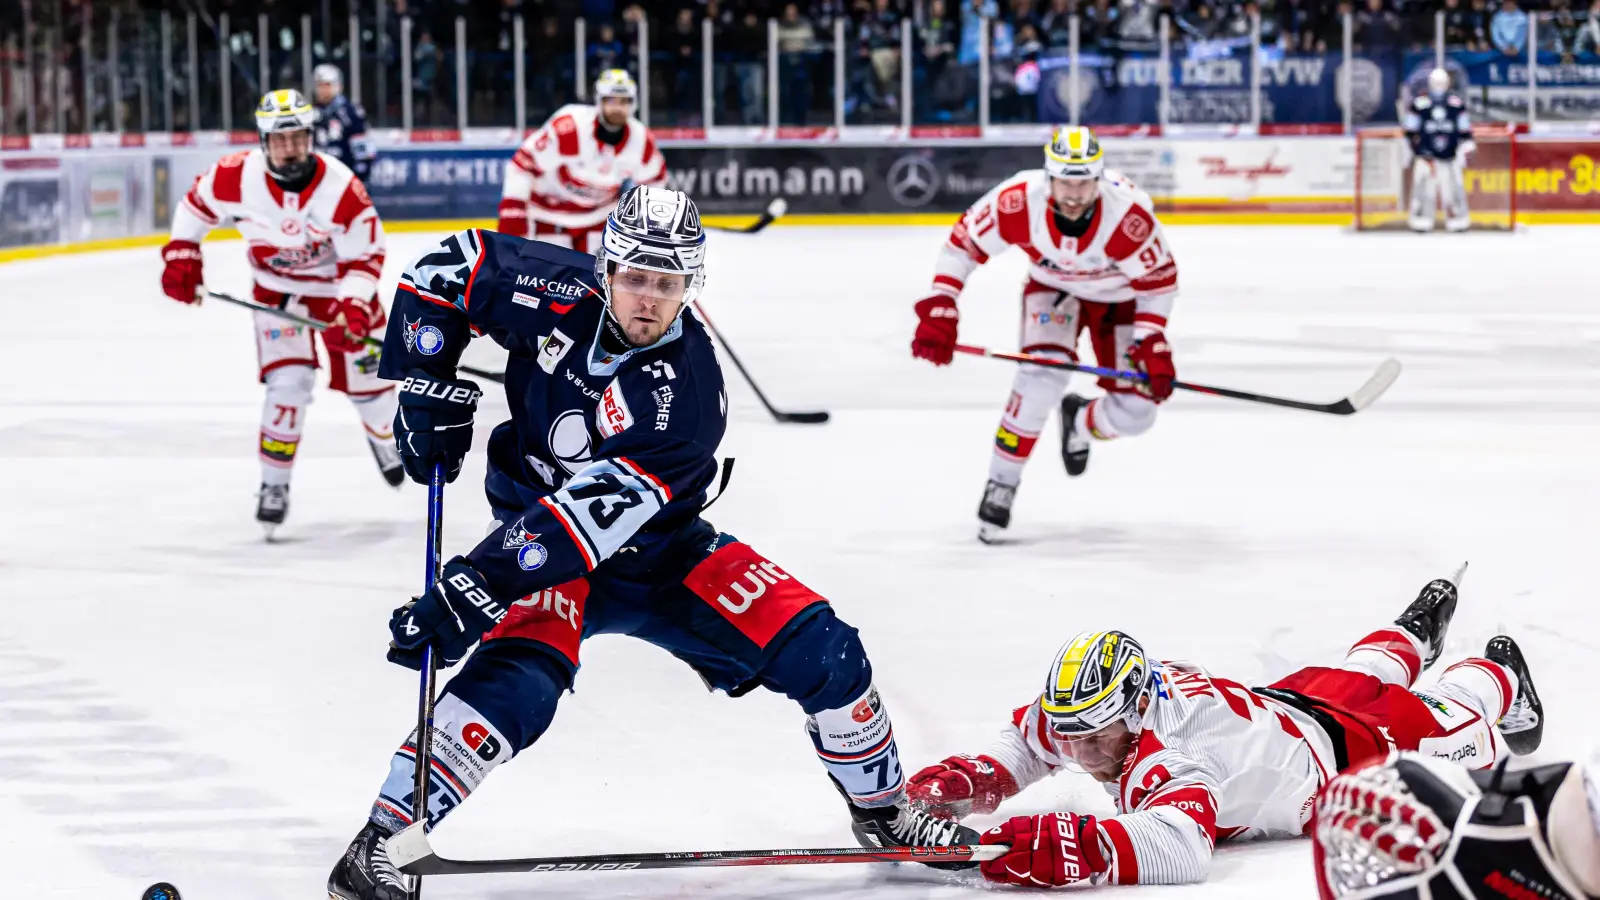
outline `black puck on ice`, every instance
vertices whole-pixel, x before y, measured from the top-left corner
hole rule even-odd
[[[171,884],[162,882],[155,884],[146,889],[141,896],[141,900],[182,900],[177,888]]]

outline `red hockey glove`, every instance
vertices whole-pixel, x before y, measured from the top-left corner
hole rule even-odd
[[[1036,887],[1056,887],[1087,881],[1108,868],[1099,845],[1099,828],[1095,817],[1070,813],[1052,813],[1043,815],[1014,817],[984,833],[979,840],[984,845],[1001,844],[1010,845],[1010,851],[1000,858],[982,862],[979,867],[985,878],[993,882]]]
[[[202,259],[199,244],[193,241],[173,240],[162,247],[162,258],[165,264],[161,279],[162,290],[172,299],[191,304],[198,303],[198,293],[203,283]]]
[[[907,789],[909,799],[924,806],[930,814],[941,818],[960,819],[972,814],[986,814],[994,811],[1003,800],[1019,792],[1015,777],[1003,766],[989,756],[951,756],[918,772],[910,779]]]
[[[372,320],[367,302],[348,298],[341,298],[334,310],[336,316],[322,332],[323,342],[329,351],[347,354],[358,354],[366,350],[365,339],[370,333]]]
[[[1157,330],[1138,340],[1128,349],[1127,358],[1137,371],[1144,373],[1148,376],[1148,382],[1137,385],[1138,391],[1160,404],[1172,395],[1175,370],[1170,346],[1162,331]]]
[[[912,357],[928,360],[936,365],[946,365],[952,361],[958,334],[959,314],[955,301],[946,294],[935,294],[916,303],[914,308],[919,320],[911,346]]]
[[[529,233],[528,215],[526,202],[507,198],[500,202],[498,210],[498,224],[496,230],[503,234],[526,238]]]

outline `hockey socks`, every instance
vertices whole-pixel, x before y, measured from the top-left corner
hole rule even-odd
[[[506,739],[481,713],[457,696],[447,693],[437,703],[434,713],[430,761],[428,824],[430,829],[474,791],[494,768],[515,752]],[[414,805],[416,734],[414,730],[392,757],[390,770],[369,815],[370,820],[395,833],[414,822]]]
[[[311,403],[315,371],[308,366],[294,365],[272,370],[265,374],[266,394],[262,411],[259,447],[263,485],[273,486],[288,485],[304,426],[307,406]]]
[[[807,718],[807,728],[819,758],[852,802],[862,808],[893,806],[904,794],[904,780],[899,761],[890,719],[875,687],[869,686],[865,693],[856,700],[840,708],[825,710]]]

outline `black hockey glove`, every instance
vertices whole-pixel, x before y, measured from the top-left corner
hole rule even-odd
[[[486,585],[483,576],[463,557],[458,556],[446,564],[441,578],[430,592],[413,599],[393,612],[389,626],[393,639],[386,658],[391,662],[420,672],[424,645],[432,644],[441,668],[457,663],[479,639],[505,616],[507,607],[495,598]]]
[[[452,482],[458,477],[466,454],[471,449],[473,417],[482,391],[474,381],[440,379],[420,369],[409,371],[399,391],[399,404],[394,423],[394,433],[405,471],[412,480],[420,484],[429,485],[433,464],[443,462],[446,467],[446,480]]]

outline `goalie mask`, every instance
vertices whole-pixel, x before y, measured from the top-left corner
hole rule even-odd
[[[1582,778],[1576,767],[1563,763],[1508,773],[1504,768],[1473,773],[1447,760],[1410,752],[1392,752],[1387,758],[1337,776],[1318,797],[1313,832],[1316,875],[1321,896],[1330,900],[1469,900],[1526,896],[1543,900],[1583,900],[1585,888],[1551,848],[1564,836],[1550,833],[1556,824],[1551,812],[1569,792],[1581,792]]]
[[[1142,729],[1144,712],[1139,701],[1147,696],[1153,683],[1151,669],[1141,644],[1121,631],[1081,632],[1060,647],[1050,670],[1039,704],[1060,752],[1079,767],[1102,781],[1113,781],[1120,773],[1121,763]]]
[[[605,223],[595,261],[596,273],[606,299],[608,316],[624,331],[631,346],[643,346],[653,341],[640,341],[628,315],[617,310],[624,301],[644,302],[665,315],[665,327],[674,324],[686,305],[695,302],[704,284],[705,235],[696,206],[683,192],[639,185],[623,195]]]
[[[317,117],[315,109],[298,90],[285,89],[268,92],[260,100],[255,112],[257,130],[268,173],[281,184],[292,185],[307,181],[315,170],[316,163],[312,150],[312,133]],[[293,136],[297,132],[303,132],[303,153],[288,149],[287,144],[302,140]],[[274,142],[273,135],[285,136]]]

